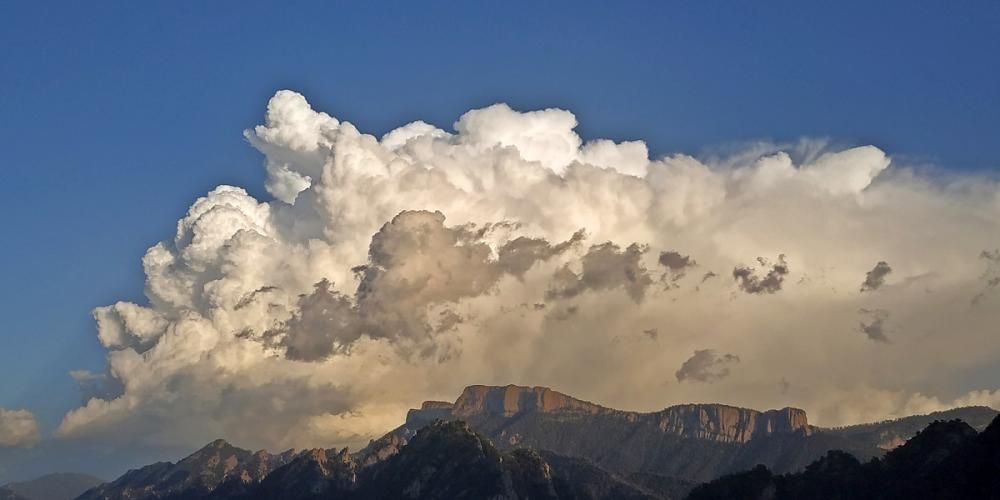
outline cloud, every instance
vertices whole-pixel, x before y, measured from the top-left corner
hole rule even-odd
[[[682,364],[675,374],[678,382],[683,382],[688,380],[711,383],[721,380],[729,375],[731,367],[740,362],[740,358],[732,354],[719,354],[715,349],[704,349],[702,350],[695,350],[693,355]]]
[[[590,290],[599,290],[622,289],[636,302],[641,302],[652,281],[648,271],[642,263],[641,258],[648,248],[633,243],[623,250],[616,244],[609,242],[593,246],[581,260],[582,270],[578,275],[567,266],[559,270],[554,277],[552,286],[547,294],[547,298],[571,298]]]
[[[354,298],[338,292],[326,278],[317,283],[313,292],[299,297],[296,311],[286,323],[265,333],[267,339],[279,338],[291,358],[314,361],[336,353],[345,353],[363,336],[373,339],[408,340],[407,345],[418,344],[459,323],[462,318],[452,311],[439,311],[441,324],[433,326],[427,312],[431,306],[450,303],[489,292],[505,274],[521,277],[534,265],[565,252],[582,239],[583,233],[578,231],[568,240],[552,246],[543,238],[518,237],[500,246],[495,253],[484,239],[500,225],[447,227],[442,212],[405,211],[398,214],[372,237],[367,264],[352,268],[360,280]],[[602,266],[603,254],[591,252],[584,257],[584,272],[578,283],[580,287],[613,285]],[[431,345],[424,347],[423,354],[432,354]]]
[[[864,320],[859,323],[858,329],[863,333],[871,340],[878,342],[889,343],[889,338],[885,335],[884,324],[889,317],[889,312],[882,309],[865,309],[863,308],[858,311],[863,316],[867,317],[867,321]]]
[[[408,410],[426,399],[452,399],[469,383],[544,385],[611,406],[647,410],[701,399],[760,408],[790,405],[775,389],[775,379],[795,372],[796,401],[821,426],[892,414],[919,393],[947,403],[973,390],[976,373],[989,373],[1000,352],[994,336],[1000,309],[969,306],[969,298],[984,290],[982,248],[996,248],[1000,231],[1000,189],[994,180],[967,174],[915,171],[870,145],[838,150],[811,140],[796,144],[756,144],[713,159],[676,154],[651,159],[642,141],[583,140],[575,131],[576,117],[567,110],[516,111],[502,104],[467,112],[448,130],[415,121],[375,138],[342,119],[312,108],[303,95],[283,90],[270,99],[263,124],[244,133],[263,155],[269,198],[257,200],[241,187],[219,186],[196,200],[178,222],[143,258],[145,300],[96,307],[97,338],[107,353],[107,370],[76,373],[85,402],[65,415],[55,435],[68,443],[77,440],[120,446],[197,446],[220,436],[253,448],[358,446],[400,423]],[[927,276],[919,286],[882,286],[878,306],[892,312],[892,349],[873,349],[844,332],[858,330],[858,311],[871,296],[856,293],[859,277],[883,259],[901,276]],[[697,293],[668,292],[655,284],[657,271],[691,271],[684,259],[707,270],[733,269],[739,291],[771,295],[768,300],[732,300],[733,287],[706,272]],[[709,379],[736,365],[725,353],[740,353],[739,377],[717,377],[712,384],[675,384],[667,395],[647,382],[662,377],[662,368],[708,359]],[[926,373],[956,373],[951,385],[928,380]],[[778,260],[745,267],[746,256],[777,256]],[[719,353],[689,355],[707,345],[722,346]]]
[[[977,305],[998,286],[1000,286],[1000,249],[991,250],[983,250],[980,254],[980,259],[985,260],[987,264],[987,268],[982,275],[981,279],[984,283],[983,289],[973,297],[972,302],[973,306]]]
[[[696,261],[689,256],[683,255],[676,251],[669,250],[660,252],[658,260],[659,264],[667,269],[667,272],[663,275],[662,279],[671,283],[675,283],[685,276],[688,268],[693,267],[697,265]]]
[[[15,447],[22,448],[34,446],[40,440],[39,426],[34,414],[27,410],[11,410],[0,408],[0,448],[9,447]]]
[[[791,383],[783,376],[779,381],[779,390],[782,395],[787,395],[791,387]]]
[[[69,372],[70,377],[77,383],[80,389],[82,402],[84,405],[91,399],[95,398],[108,400],[113,399],[121,395],[124,390],[120,380],[115,377],[110,373],[95,373],[88,370],[73,370]]]
[[[752,267],[740,266],[734,268],[733,272],[733,276],[737,283],[739,289],[749,294],[772,294],[781,290],[785,277],[789,272],[789,268],[786,262],[784,253],[778,256],[778,260],[763,277],[758,276]],[[762,257],[758,257],[757,260],[762,268],[766,268],[770,265],[767,260]]]
[[[892,272],[892,268],[884,261],[879,261],[874,268],[866,273],[865,279],[860,288],[860,292],[874,291],[880,288],[885,282],[885,277]]]

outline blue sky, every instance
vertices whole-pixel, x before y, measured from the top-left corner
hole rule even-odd
[[[584,138],[645,139],[654,155],[676,152],[698,153],[734,142],[824,137],[845,145],[875,144],[892,155],[951,169],[992,171],[1000,167],[1000,2],[644,2],[340,3],[298,2],[290,5],[256,2],[161,3],[5,2],[0,7],[0,212],[6,214],[1,257],[0,338],[0,408],[31,407],[51,431],[66,410],[80,403],[69,369],[101,370],[104,355],[96,340],[90,309],[119,299],[142,300],[141,257],[146,248],[171,234],[176,220],[196,197],[221,183],[240,185],[264,199],[262,157],[243,140],[242,130],[261,122],[265,101],[279,88],[292,88],[306,95],[313,105],[377,135],[417,118],[447,129],[464,110],[503,101],[518,109],[561,107],[575,111]]]

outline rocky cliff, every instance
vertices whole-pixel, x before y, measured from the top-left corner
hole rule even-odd
[[[875,456],[879,450],[829,434],[823,434],[809,424],[804,410],[793,408],[763,411],[718,404],[685,404],[647,413],[616,410],[566,395],[545,387],[473,385],[466,388],[454,403],[431,401],[410,411],[405,424],[380,440],[375,441],[361,453],[372,460],[393,454],[418,429],[437,419],[466,421],[473,429],[488,436],[503,449],[525,447],[552,451],[567,456],[585,458],[608,470],[623,474],[652,473],[692,481],[706,481],[724,473],[741,470],[762,462],[779,470],[795,470],[833,448],[849,449],[863,457]]]
[[[437,419],[457,419],[474,421],[501,417],[508,418],[528,414],[545,414],[570,419],[585,419],[596,416],[614,417],[630,425],[653,425],[663,433],[682,437],[728,443],[745,443],[756,437],[795,433],[807,436],[815,431],[808,423],[805,410],[790,408],[762,412],[755,410],[718,404],[688,404],[669,407],[658,412],[644,413],[615,410],[563,394],[546,387],[502,386],[473,385],[466,388],[454,403],[427,401],[418,409],[410,410],[406,424],[418,426]]]
[[[568,396],[545,387],[527,387],[511,385],[503,387],[475,385],[466,388],[450,408],[451,415],[462,418],[483,414],[501,415],[507,417],[526,412],[552,413],[557,412],[594,414],[609,410],[600,406]],[[445,409],[447,405],[439,402],[430,402],[431,411]]]

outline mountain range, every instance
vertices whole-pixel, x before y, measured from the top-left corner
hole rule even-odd
[[[890,451],[884,456],[864,463],[848,453],[837,450],[831,451],[798,473],[775,475],[762,464],[746,472],[725,476],[695,488],[689,496],[689,500],[788,500],[805,499],[870,500],[890,499],[931,500],[1000,499],[1000,417],[996,417],[990,425],[980,433],[961,420],[934,421],[904,444]]]
[[[56,473],[42,476],[32,480],[8,483],[0,486],[0,500],[71,500],[86,491],[104,482],[99,478],[85,474],[69,473]]]
[[[973,433],[986,428],[998,412],[986,407],[971,407],[890,421],[831,429],[809,425],[805,411],[793,408],[760,411],[717,404],[687,404],[647,413],[616,410],[580,400],[547,388],[512,386],[468,386],[454,403],[429,401],[408,413],[405,423],[354,454],[345,449],[315,449],[275,454],[242,450],[219,439],[175,464],[164,462],[133,470],[114,481],[93,488],[79,497],[83,500],[152,499],[292,499],[331,498],[360,500],[380,498],[630,498],[681,499],[699,484],[762,465],[769,475],[799,472],[836,449],[865,462],[886,454],[933,421],[960,418]]]

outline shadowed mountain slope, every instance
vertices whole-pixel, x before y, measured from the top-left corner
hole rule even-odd
[[[69,473],[56,473],[45,475],[29,481],[12,482],[2,486],[2,488],[10,491],[28,500],[70,500],[77,497],[82,493],[105,482],[99,478],[85,474]],[[2,492],[0,498],[4,498]]]
[[[692,500],[759,500],[879,500],[910,499],[917,500],[1000,499],[1000,415],[980,433],[961,420],[935,421],[904,444],[889,452],[882,458],[863,463],[847,453],[833,450],[798,474],[775,475],[762,464],[747,472],[722,477],[694,489],[688,498]]]
[[[130,471],[114,481],[106,483],[87,491],[78,498],[82,500],[123,500],[143,498],[158,499],[172,499],[195,498],[207,495],[224,483],[234,491],[243,491],[239,486],[256,484],[276,468],[287,463],[292,456],[291,452],[274,455],[264,451],[253,452],[233,446],[223,440],[216,440],[177,463],[161,462]]]

